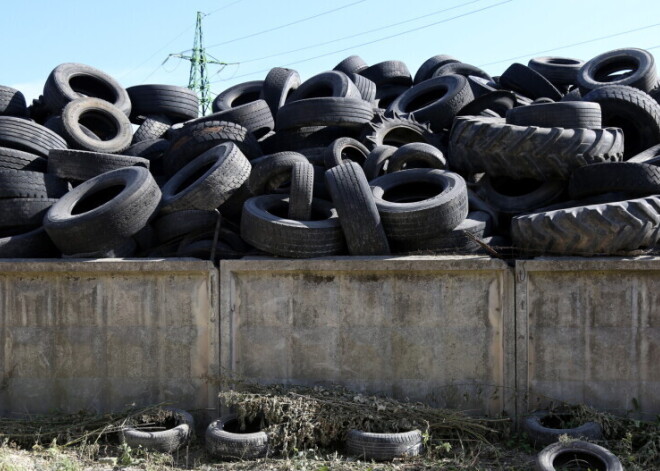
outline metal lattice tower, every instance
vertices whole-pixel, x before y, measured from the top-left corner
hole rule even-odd
[[[178,53],[169,54],[164,63],[172,57],[190,61],[191,65],[190,70],[188,88],[195,91],[198,95],[200,103],[201,114],[205,116],[212,101],[210,94],[210,88],[207,69],[207,64],[222,66],[218,73],[228,65],[237,64],[220,61],[211,55],[206,53],[203,43],[202,19],[206,15],[202,12],[197,11],[197,15],[194,40],[192,49]],[[184,54],[190,51],[190,55]]]

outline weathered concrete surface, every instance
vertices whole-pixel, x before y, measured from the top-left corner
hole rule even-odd
[[[514,326],[512,270],[502,261],[483,257],[342,257],[333,259],[299,260],[265,259],[221,261],[221,365],[252,381],[315,384],[342,384],[360,391],[385,393],[392,396],[490,414],[514,413]]]
[[[620,412],[634,409],[636,402],[645,415],[660,414],[660,257],[638,257],[633,259],[615,258],[592,259],[578,258],[540,259],[516,262],[517,371],[519,392],[519,409],[521,413],[547,405],[551,399],[591,405],[599,409]]]
[[[218,375],[218,303],[217,271],[211,263],[187,260],[152,260],[38,261],[0,260],[0,415],[18,412],[42,413],[56,410],[71,411],[91,409],[101,412],[120,409],[132,403],[140,405],[171,401],[190,409],[216,407],[216,388],[208,386],[203,378]]]

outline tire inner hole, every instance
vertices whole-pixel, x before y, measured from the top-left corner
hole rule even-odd
[[[91,110],[81,114],[79,120],[79,124],[85,127],[97,136],[100,140],[105,141],[111,140],[117,136],[119,130],[117,122],[112,117],[105,113],[95,110]]]
[[[69,81],[69,86],[78,94],[88,97],[96,97],[112,103],[116,102],[118,97],[114,89],[104,82],[95,77],[88,75],[78,75],[70,78]]]
[[[234,107],[242,105],[253,102],[259,99],[261,92],[255,91],[251,92],[242,93],[231,102],[231,107]]]
[[[71,211],[72,215],[82,214],[97,208],[110,201],[120,194],[124,189],[126,185],[113,185],[98,190],[88,194],[75,204]]]
[[[418,142],[426,142],[426,140],[417,132],[413,130],[401,127],[397,127],[392,129],[384,135],[383,140],[383,145],[390,145],[398,147],[405,144],[409,143]]]
[[[326,84],[318,84],[318,85],[310,89],[304,97],[305,98],[313,98],[330,97],[334,97],[334,89],[330,86]]]
[[[344,147],[341,151],[341,159],[344,161],[352,161],[362,166],[366,160],[366,156],[359,150],[355,148],[351,147]]]
[[[555,469],[568,471],[577,470],[603,471],[607,470],[606,464],[599,458],[591,454],[583,452],[568,451],[559,454],[553,461],[553,465]]]
[[[241,422],[237,419],[233,419],[228,421],[224,424],[223,430],[233,433],[241,434],[242,433],[254,433],[258,432],[262,430],[261,424],[261,420],[257,419],[250,421],[246,420],[244,429],[241,426]]]
[[[444,190],[444,186],[438,183],[424,182],[411,182],[395,186],[385,191],[382,197],[383,200],[398,203],[411,203],[421,201],[432,198],[440,194]]]
[[[136,420],[136,428],[141,429],[163,429],[167,430],[175,428],[178,424],[178,420],[176,418],[173,414],[165,414],[162,416],[153,417],[151,416],[142,416]]]
[[[444,86],[441,87],[439,86],[420,94],[407,103],[404,109],[404,112],[412,112],[418,110],[435,102],[446,96],[448,89]]]
[[[594,79],[599,82],[611,82],[623,79],[633,74],[637,69],[638,65],[636,61],[630,60],[617,60],[615,63],[605,64],[598,68],[594,72]]]
[[[558,429],[563,429],[568,428],[568,425],[571,419],[571,415],[561,414],[552,414],[540,419],[540,424],[547,428]]]
[[[553,58],[548,60],[548,63],[552,64],[565,65],[572,65],[579,64],[580,62],[576,60],[569,59],[563,58]]]

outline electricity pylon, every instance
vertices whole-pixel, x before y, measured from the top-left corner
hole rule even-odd
[[[207,15],[198,11],[197,15],[193,48],[189,50],[178,53],[169,54],[163,63],[164,64],[169,58],[174,57],[190,61],[191,65],[190,70],[188,88],[195,91],[198,95],[200,102],[201,114],[205,116],[212,101],[210,94],[210,88],[207,71],[207,64],[222,66],[218,73],[228,65],[238,64],[220,61],[211,55],[206,53],[203,43],[202,18]],[[190,56],[184,53],[191,51]]]

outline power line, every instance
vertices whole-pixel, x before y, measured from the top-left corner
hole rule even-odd
[[[205,16],[209,16],[215,13],[230,7],[240,2],[242,0],[236,0],[232,2],[217,9],[205,14]]]
[[[304,18],[285,24],[253,33],[240,37],[207,46],[207,49],[227,44],[241,40],[250,38],[264,34],[284,28],[310,20],[362,3],[367,0],[360,0],[329,10]]]
[[[641,27],[600,37],[562,46],[544,50],[509,58],[478,65],[480,67],[513,61],[519,59],[555,51],[598,41],[610,38],[655,27],[660,26],[660,23],[650,25]]]
[[[449,18],[391,35],[341,49],[285,64],[282,66],[287,66],[299,64],[338,53],[348,51],[360,47],[373,44],[378,42],[397,37],[431,27],[440,24],[481,12],[514,1],[512,0],[506,0],[498,3]],[[270,68],[235,76],[234,78],[241,78],[269,71]]]
[[[302,47],[300,48],[277,53],[266,56],[241,61],[242,64],[250,63],[268,59],[292,53],[314,48],[357,37],[401,25],[449,11],[455,9],[471,4],[479,2],[484,0],[473,0],[451,7],[425,14],[417,17],[365,31],[335,39]]]

